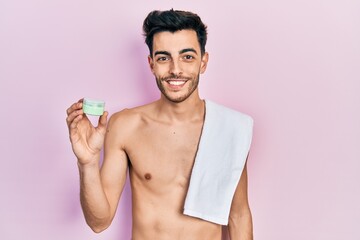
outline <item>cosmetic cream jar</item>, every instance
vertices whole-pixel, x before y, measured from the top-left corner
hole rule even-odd
[[[84,98],[83,101],[83,112],[90,115],[100,116],[103,115],[104,111],[105,103],[104,101],[93,100],[88,98]]]

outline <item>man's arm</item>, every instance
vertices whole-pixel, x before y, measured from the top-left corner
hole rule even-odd
[[[247,184],[248,186],[247,179],[247,168],[245,164],[240,180],[238,184],[233,198],[230,212],[229,221],[228,227],[231,240],[253,240],[253,232],[252,217],[248,201]]]
[[[124,122],[120,128],[113,116],[109,122],[105,139],[104,150],[104,159],[101,170],[97,160],[95,164],[83,165],[79,164],[80,178],[80,198],[83,211],[86,221],[93,231],[98,233],[106,229],[111,223],[115,214],[116,210],[126,179],[126,174],[128,165],[127,160],[127,156],[122,147],[122,140],[125,134],[124,129]]]

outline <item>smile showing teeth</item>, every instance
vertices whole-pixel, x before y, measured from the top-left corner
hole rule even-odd
[[[171,85],[176,85],[177,86],[182,85],[186,82],[184,81],[169,81],[167,82]]]

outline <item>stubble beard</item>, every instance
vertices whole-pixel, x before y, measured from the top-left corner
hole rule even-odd
[[[162,77],[156,77],[155,76],[157,85],[160,91],[165,98],[171,102],[176,103],[180,103],[184,101],[189,98],[192,94],[197,88],[198,87],[200,74],[196,74],[198,75],[193,78],[185,78],[186,80],[187,79],[186,85],[189,81],[190,85],[188,87],[188,91],[182,95],[177,97],[172,97],[166,90],[163,84],[168,79],[185,79],[182,77],[174,75],[173,75],[166,77],[160,78]]]

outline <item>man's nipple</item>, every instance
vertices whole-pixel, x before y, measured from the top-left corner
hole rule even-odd
[[[150,173],[146,173],[144,176],[146,180],[151,180],[152,177]]]

